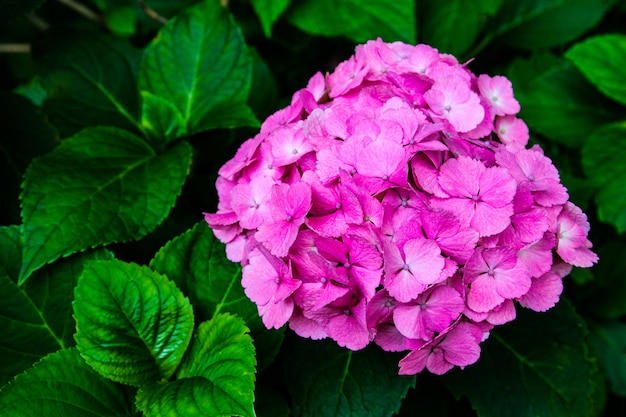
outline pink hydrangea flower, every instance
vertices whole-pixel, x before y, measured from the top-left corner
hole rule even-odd
[[[537,145],[527,150],[528,128],[516,115],[520,109],[510,82],[504,76],[472,75],[467,66],[427,45],[412,46],[400,42],[386,43],[379,39],[357,47],[355,55],[338,65],[331,74],[315,74],[304,89],[295,92],[289,105],[266,119],[257,135],[243,143],[233,158],[219,170],[217,212],[204,214],[216,237],[226,244],[226,257],[242,265],[242,284],[268,329],[288,325],[299,336],[315,339],[330,338],[347,349],[358,350],[373,342],[386,351],[407,353],[399,364],[399,374],[415,374],[425,369],[437,375],[478,361],[481,343],[492,328],[516,319],[516,307],[544,311],[556,305],[563,290],[563,280],[573,266],[591,267],[598,259],[587,236],[590,226],[583,211],[571,203],[554,164]]]

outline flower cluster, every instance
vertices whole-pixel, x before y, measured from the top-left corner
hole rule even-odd
[[[515,319],[515,304],[541,312],[555,305],[562,291],[562,279],[574,266],[589,267],[598,260],[587,237],[589,226],[585,214],[571,202],[554,166],[537,145],[527,149],[528,127],[514,115],[520,110],[509,80],[501,76],[475,75],[453,57],[428,46],[384,42],[379,39],[357,47],[355,55],[338,65],[333,74],[315,74],[305,88],[295,93],[289,106],[266,118],[257,136],[246,141],[220,170],[217,185],[219,198],[218,213],[204,215],[217,238],[226,243],[228,259],[242,264],[242,285],[268,328],[278,328],[287,323],[300,336],[318,339],[329,337],[348,349],[360,350],[372,341],[387,351],[410,351],[399,363],[401,374],[414,374],[426,368],[437,375],[475,362],[480,355],[480,343],[494,326]]]

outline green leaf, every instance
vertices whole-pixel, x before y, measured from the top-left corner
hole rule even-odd
[[[456,369],[443,376],[442,380],[457,397],[466,396],[481,417],[495,416],[528,417],[540,416],[545,417],[572,417],[592,415],[594,394],[597,388],[592,381],[596,373],[595,365],[589,358],[584,340],[588,332],[584,322],[575,312],[570,302],[563,298],[557,306],[545,313],[538,314],[524,309],[518,309],[517,318],[512,322],[491,331],[489,339],[482,344],[481,357],[477,363],[462,370]]]
[[[0,273],[0,292],[1,296],[0,317],[0,324],[7,335],[0,344],[0,385],[17,373],[22,371],[44,355],[62,348],[66,348],[74,345],[73,335],[75,324],[72,314],[73,291],[84,264],[87,260],[111,258],[109,254],[103,251],[79,254],[55,263],[36,272],[24,286],[20,287]]]
[[[247,334],[248,330],[242,320],[229,314],[219,314],[211,320],[200,325],[188,352],[177,374],[177,380],[164,385],[142,387],[137,396],[137,405],[147,417],[168,415],[174,417],[185,417],[190,415],[211,417],[250,416],[255,416],[253,407],[254,397],[255,363],[254,349],[251,338]]]
[[[56,144],[54,131],[49,124],[45,122],[44,118],[37,107],[26,98],[15,94],[7,93],[0,93],[0,126],[2,126],[2,133],[0,137],[0,183],[0,192],[3,196],[0,200],[0,218],[5,216],[13,223],[19,223],[19,197],[21,180],[27,166],[34,157],[45,154],[54,148]]]
[[[616,109],[609,100],[605,99],[576,69],[572,64],[566,61],[559,61],[555,56],[539,54],[529,59],[516,59],[509,69],[509,76],[513,84],[515,95],[521,105],[520,117],[528,124],[530,128],[551,140],[570,147],[581,147],[589,135],[600,125],[621,119],[620,109]]]
[[[380,36],[385,42],[402,41],[413,44],[416,42],[416,19],[415,2],[411,0],[393,0],[365,2],[357,0],[302,0],[294,3],[288,11],[286,16],[291,23],[303,31],[314,35],[333,36],[344,36],[358,43],[362,43]]]
[[[519,0],[505,2],[494,20],[495,26],[491,28],[486,38],[490,40],[497,37],[508,45],[529,49],[536,49],[560,46],[577,38],[596,25],[609,9],[611,1],[601,0]]]
[[[30,11],[38,7],[45,0],[0,0],[0,24],[10,20],[17,18]]]
[[[120,7],[114,8],[107,13],[105,18],[108,26],[112,32],[120,36],[133,36],[136,32],[136,5],[128,5]]]
[[[20,237],[19,226],[15,225],[9,226],[0,226],[0,274],[5,275],[16,283],[19,276],[21,261],[22,245],[20,241]]]
[[[417,13],[420,31],[419,36],[421,42],[437,48],[442,52],[448,53],[459,56],[473,45],[478,35],[498,10],[504,0],[453,0],[451,1],[431,1],[417,2]]]
[[[205,222],[200,222],[191,229],[167,243],[164,247],[160,249],[150,263],[150,267],[160,273],[167,275],[190,299],[196,310],[196,314],[199,320],[207,320],[222,312],[229,312],[237,315],[247,321],[257,316],[256,307],[245,295],[241,286],[241,267],[225,258],[225,246],[215,238],[213,233]]]
[[[16,283],[21,261],[21,245],[19,241],[19,226],[0,227],[0,294],[0,326],[4,331],[5,337],[0,340],[0,386],[47,354],[73,345],[74,321],[72,314],[73,291],[84,264],[88,260],[111,258],[109,253],[102,251],[79,254],[60,261],[38,271],[20,288]]]
[[[71,138],[66,139],[51,153],[33,161],[25,175],[22,198],[22,232],[24,243],[23,264],[20,276],[20,283],[27,279],[32,271],[57,258],[98,245],[134,239],[144,236],[162,222],[175,202],[187,175],[191,158],[191,147],[185,142],[180,142],[158,154],[141,139],[125,131],[113,128],[96,127],[84,130]]]
[[[286,344],[284,363],[285,367],[287,387],[292,399],[291,409],[295,417],[316,416],[330,416],[341,417],[370,415],[375,416],[390,416],[399,410],[402,400],[410,387],[414,386],[415,376],[398,376],[398,361],[402,356],[383,351],[377,346],[370,346],[363,350],[354,352],[337,346],[335,342],[330,340],[314,341],[293,336]]]
[[[598,356],[601,364],[611,384],[612,392],[622,397],[626,397],[626,324],[616,321],[612,321],[601,323],[593,323],[590,327],[590,336],[589,341],[592,348]]]
[[[79,351],[88,364],[103,376],[115,381],[134,386],[140,386],[162,382],[171,377],[180,363],[191,339],[194,319],[190,303],[172,281],[146,267],[112,260],[108,261],[95,261],[87,265],[78,282],[75,292],[74,313],[77,331],[75,337]]]
[[[101,377],[86,364],[74,347],[73,348],[59,351],[44,358],[24,373],[18,376],[9,384],[3,387],[0,393],[0,409],[4,415],[14,417],[67,416],[133,416],[132,404],[127,401],[126,393],[122,387]]]
[[[622,104],[626,104],[626,74],[623,72],[626,67],[626,35],[618,34],[611,35],[602,35],[593,37],[575,45],[566,52],[565,56],[573,62],[577,67],[589,80],[593,84],[604,94]]]
[[[185,123],[189,132],[193,133],[207,129],[228,128],[243,126],[257,126],[258,122],[246,102],[249,92],[252,74],[252,63],[240,30],[227,10],[216,1],[205,1],[184,11],[169,22],[146,49],[140,64],[139,77],[139,89],[168,100],[177,108]],[[176,119],[178,115],[168,117],[168,120]]]
[[[626,231],[626,185],[623,180],[626,176],[626,161],[620,153],[626,145],[626,122],[621,122],[600,127],[589,137],[583,149],[582,156],[583,169],[588,177],[598,189],[595,200],[598,207],[598,216],[601,221],[609,222],[615,226],[619,233]]]
[[[291,0],[251,0],[251,4],[261,23],[265,36],[269,38],[271,37],[271,30],[273,25],[283,13],[291,3]]]
[[[20,85],[13,90],[14,93],[22,96],[26,98],[33,104],[38,107],[42,107],[43,103],[47,96],[47,92],[41,84],[41,80],[37,77],[33,77],[28,83]]]
[[[259,317],[256,305],[247,298],[241,285],[241,267],[225,258],[225,246],[216,239],[205,222],[201,222],[185,233],[167,243],[155,256],[150,263],[150,267],[172,279],[190,300],[195,309],[198,321],[207,320],[222,312],[229,312],[242,318],[250,329],[257,349],[260,369],[268,365],[275,357],[282,343],[283,331],[268,331]]]
[[[144,130],[153,140],[155,144],[162,142],[166,142],[188,135],[187,126],[183,116],[172,102],[167,99],[157,96],[145,91],[141,92],[142,100],[142,118],[141,123]]]
[[[83,31],[79,36],[73,34],[51,36],[45,39],[45,44],[34,49],[35,56],[40,67],[41,84],[46,90],[48,95],[44,103],[44,110],[48,115],[52,123],[60,132],[62,137],[68,137],[89,126],[113,126],[135,131],[139,129],[139,107],[136,83],[138,66],[141,53],[122,39]]]

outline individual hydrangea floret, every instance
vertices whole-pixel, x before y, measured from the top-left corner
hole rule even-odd
[[[235,156],[218,171],[218,212],[204,216],[218,239],[225,243],[228,259],[242,264],[242,285],[269,329],[287,325],[300,336],[315,339],[330,338],[347,349],[360,350],[373,341],[386,351],[408,352],[399,364],[399,374],[414,374],[426,369],[436,374],[475,363],[480,355],[480,346],[493,327],[514,320],[518,306],[544,312],[558,303],[565,277],[573,266],[590,267],[598,260],[587,237],[590,227],[584,212],[572,203],[553,163],[537,145],[527,149],[529,134],[527,125],[515,115],[521,110],[509,80],[502,76],[475,75],[463,64],[429,46],[377,40],[358,46],[355,55],[338,65],[334,73],[313,75],[306,87],[294,94],[290,105],[267,118],[258,135],[242,144]]]

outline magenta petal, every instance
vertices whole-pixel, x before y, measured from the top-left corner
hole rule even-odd
[[[289,321],[289,327],[299,336],[316,340],[324,339],[328,336],[323,327],[315,321],[305,317],[298,308],[295,308]]]
[[[398,352],[408,350],[406,339],[397,329],[393,324],[387,323],[382,323],[377,326],[374,342],[384,350],[392,352]]]
[[[393,310],[393,321],[398,331],[405,337],[413,339],[427,339],[432,333],[432,331],[429,332],[425,327],[424,318],[421,305],[417,304],[400,304]]]
[[[468,307],[477,312],[487,312],[503,302],[505,298],[498,294],[496,282],[493,278],[486,274],[481,274],[472,283],[467,295],[467,301]]]
[[[480,353],[480,349],[479,342],[482,336],[482,332],[478,326],[470,323],[460,323],[446,334],[445,339],[438,345],[444,350],[444,354],[446,361],[454,365],[462,367],[475,363],[479,359]]]
[[[427,361],[430,354],[430,349],[426,348],[422,349],[418,349],[412,351],[399,361],[399,375],[413,375],[418,373],[422,371],[426,366]]]
[[[531,286],[528,292],[518,299],[519,303],[525,307],[539,312],[543,312],[555,306],[558,301],[563,290],[563,285],[562,278],[554,272],[549,272],[540,277],[533,279]]]
[[[277,329],[283,326],[290,318],[294,309],[294,303],[291,297],[279,302],[271,302],[263,306],[258,306],[258,310],[264,324],[268,329],[273,328]]]
[[[433,288],[428,295],[422,308],[424,311],[424,321],[427,328],[437,332],[442,332],[459,317],[464,308],[464,301],[459,293],[451,287],[440,285]]]
[[[511,217],[513,214],[513,208],[512,203],[503,207],[493,207],[487,203],[476,204],[474,214],[470,222],[471,227],[477,231],[481,237],[490,236],[502,232],[511,222]]]

